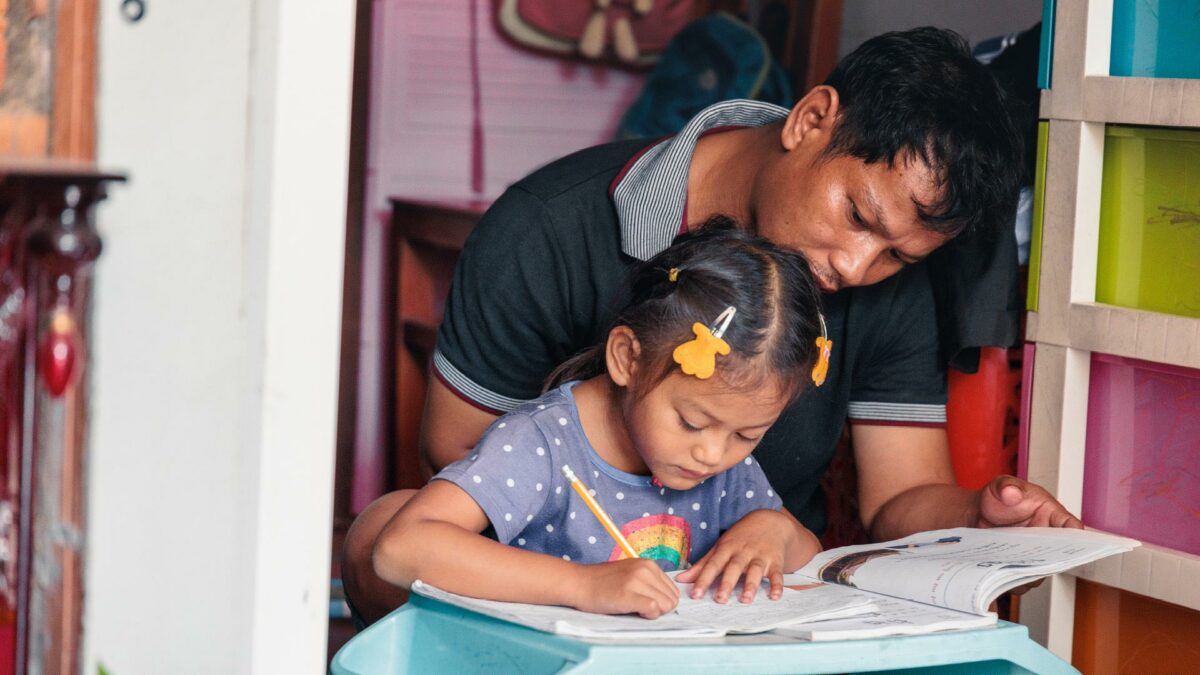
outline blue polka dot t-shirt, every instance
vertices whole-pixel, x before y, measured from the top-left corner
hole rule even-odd
[[[434,478],[452,482],[467,492],[482,507],[500,542],[582,563],[597,563],[621,558],[619,548],[564,478],[561,467],[568,464],[613,520],[640,557],[656,560],[665,571],[679,569],[701,558],[727,528],[755,509],[779,510],[782,505],[753,456],[689,490],[679,491],[652,485],[650,476],[629,474],[610,466],[596,453],[584,435],[572,391],[577,382],[566,383],[494,421],[470,456],[445,468]]]

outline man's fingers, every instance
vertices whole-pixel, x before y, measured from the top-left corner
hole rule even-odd
[[[1024,497],[1024,493],[1019,487],[1010,484],[1002,486],[999,491],[999,498],[1002,503],[1008,506],[1018,506]]]
[[[1026,525],[1035,516],[1041,503],[1034,498],[1033,487],[1017,478],[1009,476],[1000,476],[989,483],[986,489],[987,494],[981,507],[982,517],[992,525]]]
[[[1040,586],[1044,582],[1044,578],[1012,589],[1010,589],[1010,593],[1017,596],[1021,595],[1036,587]]]
[[[1020,506],[1027,494],[1028,485],[1020,479],[1010,476],[997,476],[988,486],[988,490],[997,504],[1010,508]]]

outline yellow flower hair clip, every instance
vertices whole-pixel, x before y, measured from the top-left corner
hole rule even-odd
[[[693,324],[692,328],[695,338],[679,345],[673,352],[673,360],[679,364],[685,374],[695,375],[698,379],[708,379],[715,372],[715,358],[716,354],[729,355],[731,347],[722,337],[736,313],[736,308],[730,305],[719,315],[711,328],[698,322]]]
[[[818,315],[821,328],[821,336],[816,339],[816,346],[820,349],[817,361],[812,370],[811,376],[815,386],[819,387],[825,382],[829,368],[833,343],[828,338],[828,334],[823,315]]]

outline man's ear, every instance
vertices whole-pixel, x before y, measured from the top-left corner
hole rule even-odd
[[[828,85],[819,85],[811,90],[795,104],[784,123],[781,135],[781,142],[784,149],[790,152],[806,138],[823,137],[827,143],[836,122],[839,109],[839,99],[837,91]]]
[[[627,326],[617,326],[610,331],[605,349],[607,371],[611,380],[619,386],[626,387],[630,386],[636,373],[640,351],[640,345],[632,329]]]

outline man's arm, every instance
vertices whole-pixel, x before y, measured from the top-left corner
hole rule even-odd
[[[922,531],[954,527],[1029,526],[1082,527],[1081,523],[1041,487],[1011,476],[999,476],[977,492],[955,485],[945,429],[937,428],[854,424],[850,429],[858,472],[860,512],[863,524],[875,541],[886,541]]]
[[[421,471],[426,480],[446,466],[466,456],[475,445],[486,428],[498,417],[466,402],[451,390],[436,377],[431,377],[427,391],[420,436]]]

